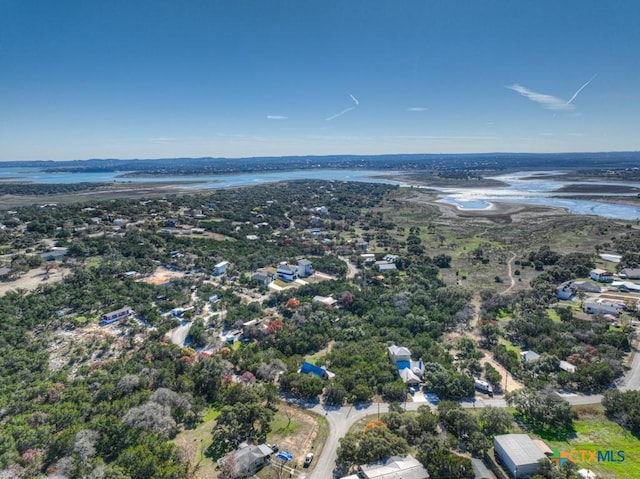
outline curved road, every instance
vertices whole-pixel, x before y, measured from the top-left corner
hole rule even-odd
[[[338,256],[338,258],[344,262],[347,266],[348,268],[347,279],[352,279],[357,275],[359,271],[357,267],[347,258],[342,256]]]

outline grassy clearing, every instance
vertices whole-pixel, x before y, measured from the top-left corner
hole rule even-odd
[[[97,268],[99,267],[101,263],[101,259],[98,257],[91,257],[87,259],[86,258],[85,264],[87,267],[92,268]]]
[[[217,477],[215,470],[217,466],[213,460],[205,456],[205,452],[212,442],[212,430],[216,419],[212,419],[204,422],[194,429],[181,431],[173,441],[184,453],[191,463],[195,470],[193,477],[196,479],[208,479]],[[211,410],[208,410],[207,415],[211,414]]]
[[[504,338],[500,338],[499,343],[504,345],[505,346],[507,350],[512,350],[519,354],[523,351],[518,347],[514,345],[508,340]]]
[[[547,312],[549,317],[553,322],[557,322],[557,323],[561,322],[560,316],[559,315],[556,310],[552,309],[547,309]]]
[[[293,418],[289,419],[286,415],[281,412],[277,412],[273,419],[271,423],[271,427],[272,433],[270,437],[277,438],[275,437],[282,438],[294,434],[301,424]]]
[[[212,408],[208,408],[204,416],[203,421],[206,423],[214,420],[218,418],[221,413],[221,409],[210,407]]]
[[[579,468],[588,468],[595,472],[597,478],[607,478],[632,479],[640,477],[640,441],[629,432],[607,419],[604,415],[602,407],[585,407],[577,409],[580,418],[574,423],[575,435],[566,441],[547,441],[552,449],[556,447],[561,451],[567,452],[572,450],[603,451],[614,451],[614,458],[617,451],[624,451],[625,461],[620,463],[606,462],[582,462],[578,463]]]

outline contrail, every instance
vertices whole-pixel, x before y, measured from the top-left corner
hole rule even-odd
[[[574,94],[571,98],[571,99],[567,101],[567,105],[571,104],[574,99],[578,96],[578,94],[596,78],[597,74],[595,74],[595,75],[580,87]]]
[[[356,105],[359,105],[359,101],[351,94],[349,94],[349,95],[353,101]]]
[[[335,119],[345,114],[350,111],[355,109],[355,107],[349,107],[334,115],[330,117],[326,118],[326,121],[330,121]]]

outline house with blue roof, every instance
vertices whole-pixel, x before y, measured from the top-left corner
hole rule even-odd
[[[305,361],[299,371],[300,374],[313,374],[322,379],[327,380],[334,378],[335,374],[327,370],[324,366],[320,367],[313,364]]]
[[[406,384],[416,384],[420,383],[424,372],[424,364],[422,360],[415,361],[411,359],[411,353],[409,349],[405,347],[400,347],[393,345],[387,348],[391,362],[397,367],[399,376],[401,377]]]

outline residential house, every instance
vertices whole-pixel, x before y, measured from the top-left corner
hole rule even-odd
[[[226,273],[229,263],[228,261],[222,261],[220,262],[214,266],[213,276],[220,276]]]
[[[411,359],[411,353],[409,349],[405,347],[400,347],[393,345],[387,348],[391,362],[398,368],[398,373],[405,383],[406,384],[420,384],[424,371],[424,365],[422,360],[415,361]]]
[[[330,296],[327,297],[323,296],[314,296],[313,300],[312,301],[316,303],[319,303],[330,309],[336,307],[338,303],[338,301],[332,297]]]
[[[613,289],[621,292],[634,293],[640,293],[640,284],[635,283],[630,281],[615,281],[611,283],[611,289]]]
[[[335,373],[328,371],[325,366],[319,367],[311,363],[305,361],[299,371],[300,374],[312,374],[322,379],[327,380],[331,379],[335,377]]]
[[[354,477],[361,479],[429,479],[430,475],[424,467],[421,462],[410,455],[403,457],[393,456],[380,463],[364,465],[359,466],[357,475],[353,476],[348,476],[342,479],[348,479]]]
[[[368,242],[361,240],[362,241],[357,241],[355,244],[355,249],[358,251],[362,251],[366,252],[368,249]]]
[[[561,370],[571,373],[575,373],[577,368],[576,366],[564,360],[561,360],[559,366]]]
[[[524,351],[520,353],[522,362],[525,363],[535,361],[539,359],[540,355],[532,351]]]
[[[270,458],[274,451],[265,444],[257,445],[243,445],[238,449],[229,453],[222,458],[218,460],[218,466],[223,467],[228,461],[233,469],[236,478],[241,478],[248,477],[253,475],[269,463]]]
[[[278,265],[276,270],[278,278],[279,278],[286,282],[292,282],[298,279],[299,272],[299,268],[288,264],[285,262],[283,262]]]
[[[564,300],[568,300],[572,298],[575,293],[575,288],[572,281],[567,281],[560,284],[556,289],[556,295],[558,299]]]
[[[619,272],[619,276],[622,278],[629,279],[640,279],[640,268],[624,268]]]
[[[133,312],[131,308],[127,306],[119,309],[102,315],[100,323],[101,326],[105,326],[110,324],[123,318],[129,317]]]
[[[377,261],[373,264],[379,268],[380,272],[386,272],[393,271],[397,269],[395,263],[390,263],[384,260],[380,260],[382,261]]]
[[[613,273],[602,269],[597,268],[590,271],[590,278],[596,281],[606,283],[613,282]]]
[[[398,374],[405,384],[409,386],[414,385],[419,385],[421,382],[421,378],[414,372],[410,368],[398,369]]]
[[[586,313],[591,314],[610,314],[617,317],[621,314],[625,307],[624,302],[620,301],[612,300],[599,299],[597,300],[589,301],[585,301],[583,305],[583,309]]]
[[[251,279],[265,286],[267,286],[273,281],[274,277],[274,275],[270,273],[265,273],[257,272],[253,274],[252,273]]]
[[[400,347],[393,345],[387,348],[391,362],[396,365],[400,362],[411,361],[411,353],[409,349],[405,347]]]
[[[40,253],[42,260],[47,261],[59,261],[68,254],[68,248],[60,247],[55,247],[51,251]]]
[[[313,274],[313,265],[311,261],[304,259],[298,261],[298,276],[302,278],[310,276]]]

